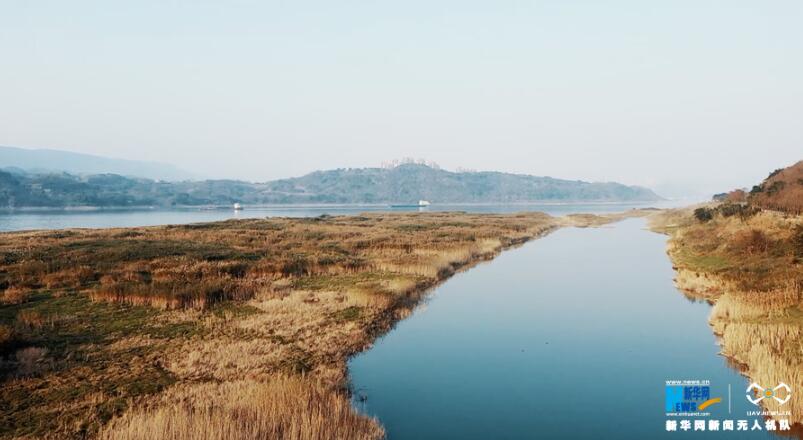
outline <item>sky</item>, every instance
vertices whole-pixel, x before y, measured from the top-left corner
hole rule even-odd
[[[494,170],[593,181],[615,181],[648,186],[667,196],[694,196],[755,184],[774,169],[803,160],[803,2],[798,0],[548,1],[201,1],[139,0],[135,2],[0,0],[0,145],[60,149],[120,158],[168,162],[204,176],[261,181],[300,175],[319,169],[378,166],[384,161],[406,157],[428,159],[447,169]]]

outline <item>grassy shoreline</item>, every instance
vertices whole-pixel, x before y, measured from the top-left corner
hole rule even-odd
[[[4,233],[0,251],[0,367],[4,382],[0,400],[0,437],[109,438],[190,438],[202,428],[220,438],[381,438],[384,432],[378,423],[352,411],[346,396],[346,360],[403,319],[430,290],[455,273],[497,256],[501,251],[567,226],[596,226],[646,212],[634,211],[623,214],[603,216],[576,215],[556,218],[540,213],[494,215],[456,213],[384,214],[296,219],[241,220],[191,225],[97,230],[87,229]],[[313,400],[303,404],[298,395]],[[247,408],[265,408],[257,414]]]
[[[652,230],[669,235],[667,251],[676,272],[675,284],[689,299],[708,302],[712,306],[709,323],[722,349],[721,354],[751,380],[765,387],[785,383],[794,390],[789,402],[782,407],[769,398],[761,402],[767,411],[791,411],[789,419],[799,431],[803,422],[803,396],[797,390],[803,389],[803,283],[803,220],[800,216],[764,210],[750,210],[742,205],[735,206],[724,203],[698,207],[698,213],[712,214],[695,216],[694,207],[664,211],[649,217]]]

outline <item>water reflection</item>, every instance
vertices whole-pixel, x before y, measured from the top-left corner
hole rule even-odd
[[[765,396],[760,403],[763,408],[778,415],[773,416],[774,420],[787,418],[798,424],[803,423],[803,325],[794,310],[783,313],[779,313],[777,308],[762,306],[749,299],[749,295],[740,295],[729,292],[719,300],[712,310],[711,323],[721,345],[723,355],[727,356],[732,367],[749,377],[750,381],[763,388],[771,389],[781,384],[786,384],[792,389],[788,401],[781,403],[777,398],[784,399],[787,393],[783,390],[778,390],[777,395]]]
[[[363,398],[354,405],[377,418],[386,426],[390,440],[420,439],[557,438],[615,438],[636,439],[670,437],[684,434],[665,432],[664,381],[671,379],[710,379],[714,395],[726,398],[729,384],[733,390],[732,401],[711,407],[712,419],[756,419],[745,415],[756,408],[743,396],[749,381],[725,363],[708,322],[711,307],[703,302],[690,302],[673,287],[673,270],[665,253],[666,237],[643,230],[644,220],[633,219],[603,229],[564,229],[500,256],[494,261],[458,275],[438,288],[428,302],[426,313],[414,313],[369,349],[349,362],[354,389],[359,389]],[[732,432],[736,438],[769,438],[768,432]],[[716,433],[694,432],[694,437],[707,437]]]

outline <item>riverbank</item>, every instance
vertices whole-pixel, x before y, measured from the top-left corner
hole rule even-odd
[[[676,271],[675,284],[689,299],[709,302],[713,305],[709,322],[721,345],[723,354],[752,381],[764,387],[774,387],[782,382],[793,389],[790,400],[783,405],[772,399],[763,399],[762,404],[766,410],[779,412],[790,411],[792,423],[803,424],[803,346],[800,342],[803,338],[803,222],[802,216],[756,209],[744,204],[719,203],[691,208],[663,211],[650,217],[651,229],[670,235],[667,251]]]
[[[201,431],[222,438],[380,438],[383,430],[377,422],[352,412],[345,390],[346,360],[407,315],[428,290],[458,271],[493,257],[503,250],[541,236],[563,226],[590,226],[616,220],[622,216],[570,216],[558,218],[539,213],[504,215],[450,213],[377,214],[299,219],[282,218],[157,227],[93,230],[84,229],[6,233],[0,248],[0,286],[3,290],[0,318],[3,417],[0,433],[3,437],[36,436],[85,437],[99,432],[103,438],[192,438]],[[644,215],[639,210],[626,215]]]

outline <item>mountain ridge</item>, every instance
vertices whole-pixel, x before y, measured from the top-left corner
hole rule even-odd
[[[266,183],[271,190],[307,198],[314,201],[322,197],[333,197],[340,193],[340,202],[351,203],[360,201],[381,203],[386,202],[410,202],[424,199],[447,203],[505,203],[559,200],[566,201],[597,201],[658,200],[662,199],[647,188],[625,185],[614,182],[589,182],[493,171],[452,172],[420,164],[405,164],[390,168],[353,168],[319,171],[313,172],[303,176],[278,180]],[[373,189],[374,195],[366,195],[361,199],[343,196],[344,192],[360,187]]]
[[[451,172],[424,165],[407,164],[389,168],[354,168],[316,171],[303,176],[260,183],[253,183],[236,180],[213,180],[170,182],[128,177],[110,173],[79,176],[67,173],[40,173],[0,171],[0,207],[10,208],[33,207],[67,207],[90,206],[97,207],[170,206],[220,206],[234,203],[253,204],[377,204],[410,203],[423,199],[438,203],[517,203],[540,202],[621,202],[654,201],[663,199],[647,188],[610,182],[597,183],[497,172]]]
[[[109,173],[132,177],[142,177],[157,180],[180,181],[199,177],[174,165],[155,161],[143,161],[113,158],[69,151],[44,148],[31,149],[0,145],[0,168],[14,168],[37,174],[44,174],[66,172],[79,175],[89,175]]]

